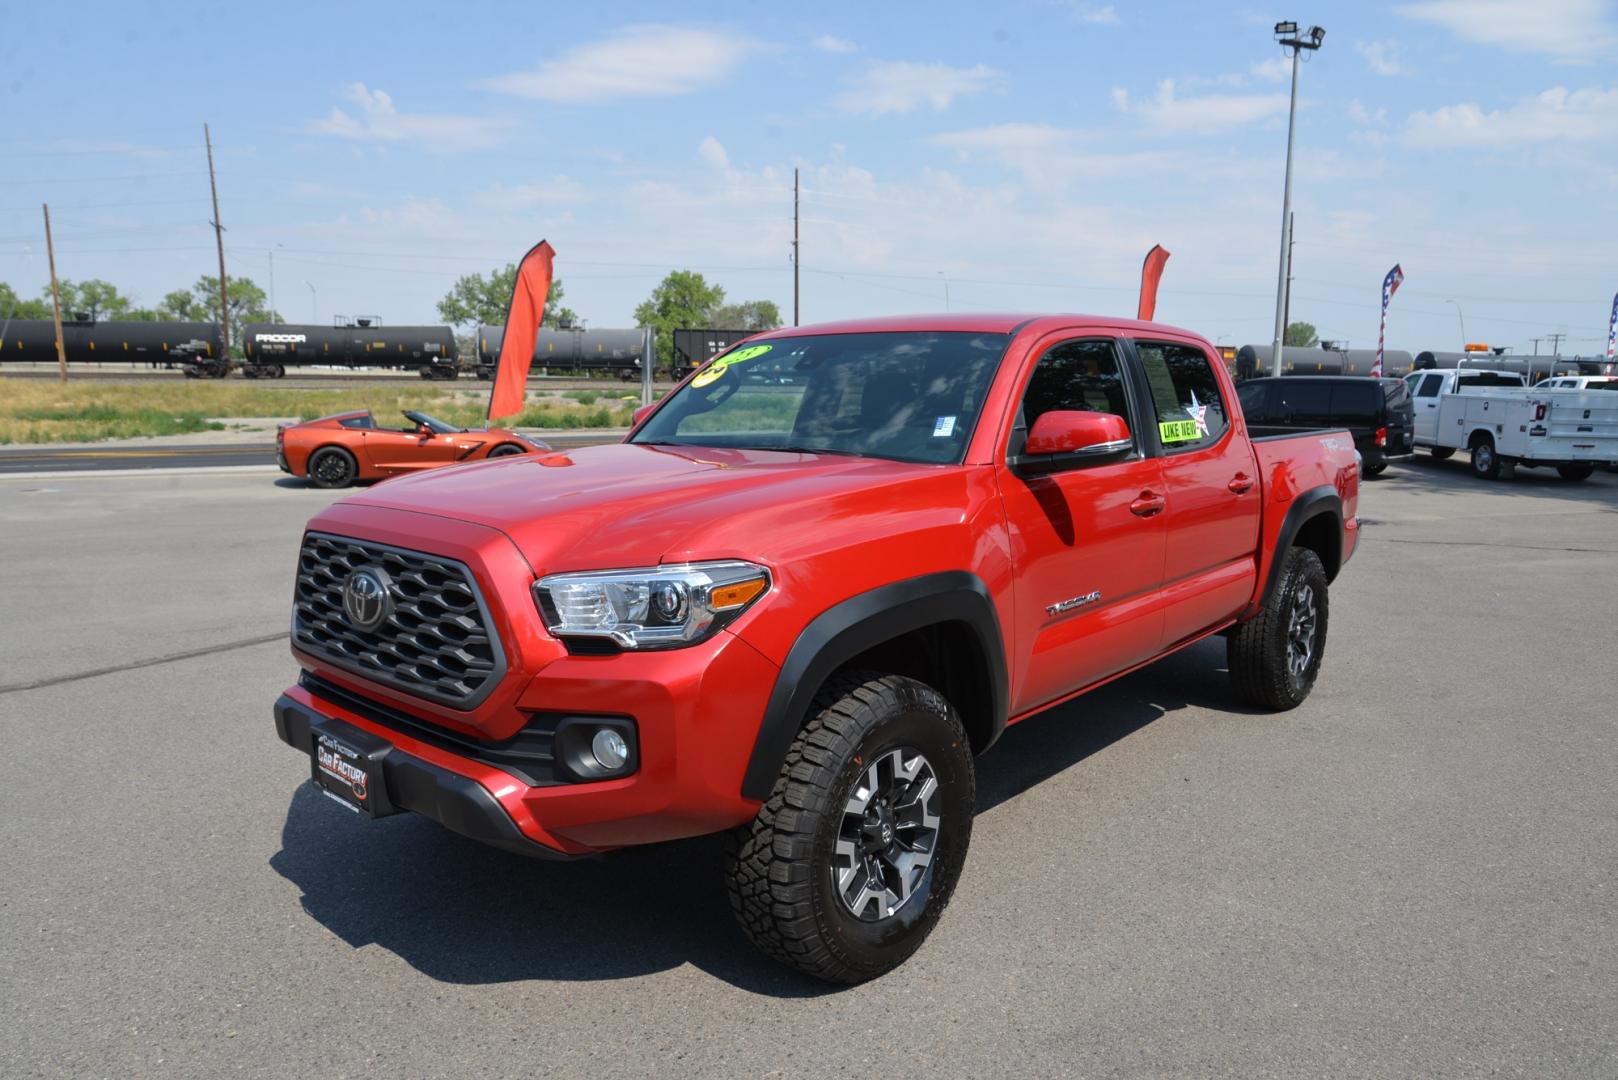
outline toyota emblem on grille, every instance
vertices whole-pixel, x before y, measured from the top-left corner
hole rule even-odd
[[[361,567],[352,571],[344,583],[342,594],[343,610],[348,622],[356,629],[367,632],[373,632],[382,626],[393,612],[393,600],[391,584],[385,572],[377,567]]]

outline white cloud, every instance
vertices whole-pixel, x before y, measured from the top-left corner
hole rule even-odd
[[[859,47],[853,42],[843,38],[828,34],[815,37],[811,44],[817,49],[824,52],[836,54],[847,54],[857,52]]]
[[[558,175],[547,181],[508,185],[498,184],[474,196],[480,205],[498,209],[518,210],[548,205],[577,204],[591,201],[593,194],[589,187],[564,175]]]
[[[1412,112],[1405,125],[1404,140],[1411,145],[1422,147],[1448,146],[1459,147],[1508,148],[1530,143],[1561,142],[1593,142],[1618,137],[1618,88],[1604,89],[1592,88],[1569,92],[1565,87],[1555,87],[1504,109],[1485,111],[1474,102],[1446,106],[1430,112]]]
[[[1071,130],[1044,124],[1026,123],[1008,123],[994,126],[933,135],[926,140],[929,144],[955,150],[964,158],[974,152],[1000,153],[1047,150],[1073,141],[1078,133]]]
[[[737,64],[758,47],[754,41],[731,34],[671,26],[637,25],[621,29],[604,40],[571,48],[556,59],[544,62],[533,70],[506,74],[481,83],[487,89],[528,99],[573,103],[598,102],[628,98],[670,96],[689,93],[723,81]]]
[[[731,167],[728,155],[722,144],[714,136],[706,136],[698,146],[698,153],[702,160],[711,167],[720,170],[727,170]]]
[[[1283,57],[1274,57],[1251,65],[1250,71],[1253,76],[1268,81],[1285,81],[1290,79],[1292,64],[1290,59]]]
[[[1474,0],[1428,0],[1395,8],[1404,17],[1437,24],[1464,41],[1499,47],[1509,51],[1533,53],[1574,61],[1593,59],[1609,53],[1618,40],[1618,28],[1614,24],[1611,4],[1603,0]]]
[[[1081,22],[1099,25],[1116,25],[1120,22],[1113,5],[1096,6],[1088,4],[1079,4],[1074,9],[1075,18]]]
[[[1394,76],[1406,73],[1400,61],[1400,51],[1397,42],[1380,40],[1367,42],[1358,41],[1354,42],[1354,48],[1366,61],[1371,70],[1377,74],[1385,76]]]
[[[947,109],[956,98],[985,91],[1000,79],[1000,73],[981,64],[968,68],[953,67],[940,63],[893,61],[872,63],[836,101],[837,106],[847,112],[877,114],[910,112],[926,104],[936,111]]]
[[[358,141],[381,142],[417,142],[432,148],[452,150],[495,146],[507,122],[501,119],[463,115],[400,112],[387,92],[356,82],[344,86],[340,95],[357,106],[357,116],[335,106],[325,119],[309,122],[307,131]]]
[[[1112,92],[1113,103],[1121,111],[1136,116],[1155,129],[1184,134],[1206,134],[1230,129],[1287,112],[1289,97],[1284,94],[1218,94],[1189,98],[1176,97],[1174,80],[1161,80],[1155,97],[1149,100],[1132,100],[1125,89],[1115,88]]]
[[[1366,108],[1361,101],[1356,98],[1351,100],[1348,109],[1349,116],[1355,123],[1365,126],[1383,127],[1387,124],[1388,115],[1386,108],[1378,108],[1373,111]]]

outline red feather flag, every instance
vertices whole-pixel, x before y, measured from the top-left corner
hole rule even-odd
[[[1143,264],[1137,318],[1142,321],[1150,321],[1154,318],[1157,292],[1162,273],[1170,253],[1160,245],[1155,245],[1146,256]]]
[[[525,400],[526,383],[551,281],[555,250],[543,239],[526,254],[520,264],[514,285],[487,416],[490,421],[522,412]]]

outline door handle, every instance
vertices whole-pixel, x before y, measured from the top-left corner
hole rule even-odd
[[[1252,478],[1243,473],[1238,473],[1227,485],[1229,490],[1233,493],[1239,495],[1251,490],[1255,482]]]
[[[1149,490],[1145,490],[1131,503],[1130,512],[1141,517],[1150,517],[1162,512],[1166,504],[1163,496]]]

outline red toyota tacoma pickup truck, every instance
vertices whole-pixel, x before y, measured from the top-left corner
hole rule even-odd
[[[1272,710],[1298,706],[1316,681],[1327,636],[1329,584],[1355,549],[1360,463],[1346,432],[1249,439],[1229,376],[1204,338],[1157,324],[1082,316],[953,315],[852,322],[765,332],[715,359],[641,416],[623,443],[455,466],[385,483],[337,502],[309,522],[298,562],[290,643],[303,674],[274,706],[279,737],[310,756],[314,784],[345,806],[375,818],[411,810],[471,838],[524,854],[561,857],[726,831],[729,897],[745,932],[767,953],[817,978],[851,984],[889,971],[916,950],[942,913],[960,876],[974,820],[974,760],[1016,722],[1213,634],[1225,634],[1234,692]]]

